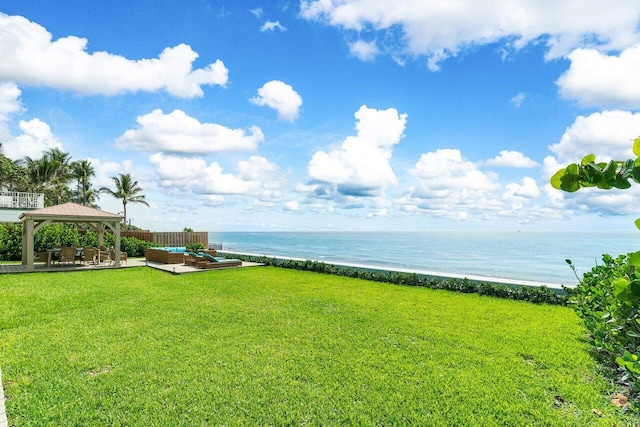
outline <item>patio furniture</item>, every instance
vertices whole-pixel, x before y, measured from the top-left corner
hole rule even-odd
[[[59,255],[59,260],[58,258],[59,263],[63,263],[75,265],[76,253],[76,248],[72,247],[61,247]]]
[[[34,262],[42,262],[46,264],[48,264],[48,257],[49,255],[47,251],[43,251],[45,252],[38,252],[34,253]]]
[[[184,264],[187,266],[196,266],[197,262],[200,261],[204,260],[203,257],[193,252],[186,252],[184,256]]]
[[[110,263],[115,263],[116,258],[115,249],[114,247],[110,247],[109,249],[109,253]],[[120,261],[125,261],[125,264],[127,261],[127,253],[122,251],[120,253]]]
[[[99,251],[97,248],[93,247],[84,247],[82,253],[83,251],[83,261],[85,264],[90,262],[95,265],[98,264],[98,259]]]
[[[242,265],[242,261],[237,259],[229,259],[218,257],[214,257],[208,254],[198,254],[201,260],[196,261],[196,267],[204,269],[224,268],[229,267],[236,267]]]

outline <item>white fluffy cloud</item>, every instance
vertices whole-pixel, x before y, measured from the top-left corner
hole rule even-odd
[[[633,139],[640,135],[640,113],[633,113],[626,111],[605,111],[587,116],[579,116],[565,132],[559,142],[549,147],[556,156],[549,156],[544,160],[543,175],[547,181],[556,171],[570,163],[578,163],[585,154],[595,154],[598,160],[605,161],[611,159],[622,160],[635,157],[632,151]],[[551,189],[549,183],[545,188],[550,205],[565,212],[577,211],[597,213],[603,215],[625,215],[638,212],[640,208],[640,189],[636,186],[624,191],[614,189],[608,191],[591,188],[587,188],[571,194]]]
[[[298,202],[296,201],[289,201],[285,203],[284,210],[286,211],[295,212],[300,211],[300,207]]]
[[[281,81],[274,80],[266,83],[258,90],[258,96],[251,98],[252,103],[259,106],[267,106],[275,109],[278,113],[279,120],[294,121],[299,115],[300,108],[303,102],[301,96],[289,85]]]
[[[278,199],[282,196],[281,189],[284,181],[278,166],[259,156],[252,156],[247,160],[238,162],[237,174],[225,173],[220,165],[215,162],[208,164],[202,159],[198,157],[185,157],[158,153],[150,156],[150,162],[154,167],[159,180],[159,186],[173,188],[178,187],[204,196],[218,196],[211,200],[220,201],[219,197],[225,195],[235,195],[255,197],[266,200]]]
[[[0,126],[4,123],[8,121],[10,116],[21,111],[22,109],[22,105],[20,99],[21,91],[14,82],[0,82]]]
[[[531,42],[545,40],[548,46],[548,57],[553,58],[568,54],[573,48],[600,44],[606,49],[618,49],[626,47],[638,39],[637,29],[640,18],[640,2],[636,0],[563,0],[544,2],[533,0],[465,0],[454,2],[435,2],[404,0],[302,0],[301,5],[301,16],[306,19],[315,20],[356,32],[368,30],[390,33],[392,29],[399,28],[401,33],[386,50],[396,54],[410,55],[426,55],[431,69],[438,69],[438,63],[449,56],[455,55],[468,46],[483,45],[503,40],[512,47],[519,48]]]
[[[370,61],[374,59],[380,52],[380,51],[375,41],[368,42],[361,40],[356,41],[356,42],[349,44],[350,53],[354,56],[363,61]]]
[[[163,187],[170,187],[189,188],[202,177],[207,166],[206,162],[202,158],[196,157],[185,157],[181,156],[167,155],[161,153],[157,153],[149,157],[150,163],[154,166],[156,173],[160,179],[159,185]]]
[[[460,220],[508,220],[526,224],[536,219],[558,218],[558,214],[548,207],[544,207],[542,198],[543,192],[533,178],[525,177],[518,183],[501,183],[497,175],[491,172],[484,172],[474,163],[465,160],[458,149],[443,149],[433,152],[425,153],[409,172],[416,180],[416,185],[405,195],[394,201],[406,215],[425,215]]]
[[[218,124],[210,123],[202,123],[180,110],[175,110],[168,114],[164,114],[162,110],[157,109],[148,114],[137,118],[138,129],[128,130],[116,140],[117,146],[122,149],[130,149],[146,151],[158,151],[166,153],[204,154],[222,151],[245,150],[255,150],[260,142],[264,141],[264,135],[259,127],[252,126],[249,133],[242,129],[231,129]]]
[[[394,145],[398,144],[403,136],[407,118],[407,114],[400,114],[393,108],[382,110],[371,109],[363,105],[355,114],[357,135],[347,137],[340,147],[334,149],[329,152],[319,151],[312,156],[308,166],[308,174],[314,181],[335,186],[338,192],[346,196],[376,196],[389,185],[396,184],[397,179],[389,163]]]
[[[492,166],[500,166],[518,168],[532,168],[540,165],[533,160],[525,156],[521,153],[516,151],[502,150],[498,156],[492,159],[486,161],[485,164]]]
[[[608,108],[640,109],[640,43],[624,50],[618,55],[608,55],[593,49],[577,49],[567,56],[571,61],[570,68],[557,81],[561,96],[576,100],[581,104],[587,106],[604,106]]]
[[[3,148],[4,154],[8,157],[15,160],[28,156],[34,158],[39,158],[45,152],[51,149],[56,148],[64,151],[62,144],[53,134],[48,124],[36,118],[28,121],[21,120],[19,124],[22,134],[16,137],[4,141]]]
[[[193,70],[192,65],[199,55],[187,45],[182,44],[164,49],[158,58],[133,60],[106,52],[87,53],[87,39],[71,36],[52,40],[52,35],[43,27],[20,16],[9,16],[0,12],[0,79],[12,80],[20,84],[51,87],[69,90],[84,94],[97,94],[112,95],[125,92],[150,91],[163,90],[174,96],[189,98],[203,96],[202,85],[226,85],[228,78],[228,71],[220,59],[203,68]]]
[[[436,199],[459,199],[490,192],[497,188],[496,178],[494,175],[485,173],[479,170],[476,165],[463,159],[459,150],[451,149],[441,149],[434,152],[423,154],[415,166],[408,172],[417,179],[418,183],[412,195],[423,200]]]
[[[503,198],[510,199],[518,197],[530,199],[540,197],[542,193],[536,182],[533,178],[528,177],[524,177],[521,184],[515,183],[507,184],[505,193],[503,194]]]
[[[640,135],[640,113],[633,113],[626,111],[605,111],[585,116],[579,116],[565,132],[559,142],[548,148],[555,153],[561,163],[578,162],[585,155],[593,153],[601,160],[613,158],[622,159],[633,157],[632,148],[633,140]]]

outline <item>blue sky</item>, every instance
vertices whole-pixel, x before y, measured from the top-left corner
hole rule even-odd
[[[135,226],[159,230],[181,230],[184,226],[207,231],[260,230],[440,230],[629,228],[640,212],[639,191],[561,193],[550,188],[548,179],[558,168],[593,152],[603,159],[632,157],[631,142],[640,132],[640,0],[561,0],[543,3],[533,0],[436,2],[400,0],[215,1],[105,1],[101,2],[4,0],[0,6],[0,137],[5,155],[18,160],[57,147],[69,152],[74,160],[89,158],[97,171],[94,186],[111,186],[110,176],[130,172],[144,190],[151,207],[131,205],[127,211]],[[105,194],[99,200],[100,208],[119,213],[122,205]]]

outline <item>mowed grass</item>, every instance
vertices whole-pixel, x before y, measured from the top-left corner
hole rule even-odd
[[[264,267],[215,271],[176,276],[143,267],[118,270],[0,276],[0,359],[10,425],[109,425],[113,426],[284,425],[422,425],[426,426],[621,425],[632,422],[608,401],[609,384],[600,376],[589,354],[580,321],[570,309],[378,283],[319,274]]]

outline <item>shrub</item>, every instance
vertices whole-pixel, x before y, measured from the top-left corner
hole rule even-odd
[[[50,223],[40,228],[34,237],[34,252],[40,252],[55,246],[98,246],[98,233],[90,230],[80,232],[76,224],[64,223]],[[22,257],[22,223],[0,223],[0,261],[19,261]],[[121,251],[125,251],[131,257],[144,256],[147,247],[158,246],[153,243],[144,241],[129,237],[122,237],[120,247]],[[109,247],[115,245],[115,236],[110,233],[104,233],[103,245]]]
[[[206,248],[205,247],[203,243],[197,242],[199,243],[187,244],[186,247],[187,251],[193,252],[197,252],[202,250]],[[186,227],[185,230],[186,232]]]
[[[526,286],[515,288],[487,282],[478,283],[467,279],[444,279],[430,278],[413,273],[401,273],[370,270],[360,268],[342,267],[310,260],[302,261],[277,259],[263,256],[257,257],[237,254],[236,258],[284,268],[289,268],[363,279],[409,286],[417,286],[468,293],[477,293],[483,295],[507,299],[520,300],[541,304],[567,305],[567,297],[556,292],[544,286],[536,288],[526,287]]]
[[[584,274],[578,286],[570,292],[569,302],[582,319],[589,333],[588,338],[595,354],[601,363],[611,368],[618,380],[629,385],[636,394],[640,391],[640,318],[639,314],[640,286],[640,275],[631,261],[632,254],[622,255],[614,258],[606,254],[602,258],[603,264],[595,266],[592,270]],[[566,261],[573,267],[571,260]]]

